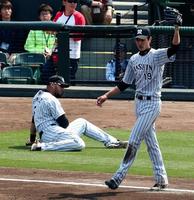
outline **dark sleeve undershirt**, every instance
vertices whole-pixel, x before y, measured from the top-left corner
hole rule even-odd
[[[56,120],[59,125],[60,126],[64,128],[68,128],[67,127],[69,124],[69,122],[65,115],[64,114],[62,115],[61,116],[56,119],[58,120]]]
[[[173,45],[172,43],[171,47],[168,48],[167,53],[168,58],[169,58],[173,55],[177,53],[175,52],[177,52],[180,45]]]
[[[117,86],[121,92],[128,88],[130,85],[131,84],[126,84],[125,82],[121,81],[117,84]]]

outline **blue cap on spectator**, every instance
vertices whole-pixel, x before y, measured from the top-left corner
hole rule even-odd
[[[115,51],[122,51],[127,52],[127,49],[126,44],[122,43],[119,42],[119,43],[115,45],[114,50]]]

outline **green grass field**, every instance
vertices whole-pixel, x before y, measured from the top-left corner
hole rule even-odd
[[[32,152],[24,146],[29,134],[28,131],[20,131],[22,132],[1,133],[0,148],[0,167],[36,168],[43,169],[61,170],[70,171],[81,171],[98,172],[113,173],[118,167],[125,151],[124,149],[105,149],[102,143],[100,143],[85,137],[83,138],[86,143],[86,149],[80,152]],[[161,132],[157,134],[158,138],[168,174],[171,177],[194,178],[194,134],[190,132]],[[129,171],[130,174],[148,176],[152,176],[152,167],[147,153],[145,144],[143,143],[132,167]],[[113,135],[120,139],[128,140],[129,134],[127,131],[119,130],[107,130]]]

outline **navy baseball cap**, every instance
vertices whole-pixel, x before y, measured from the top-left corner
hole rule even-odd
[[[145,39],[151,36],[151,33],[149,28],[144,27],[140,27],[136,29],[136,33],[135,38],[144,39]]]
[[[119,42],[119,43],[114,46],[114,51],[122,51],[127,52],[127,49],[126,44],[122,43]]]
[[[68,88],[69,86],[69,84],[67,84],[62,76],[54,75],[50,77],[48,81],[50,84],[51,82],[59,84],[60,86],[64,88]]]

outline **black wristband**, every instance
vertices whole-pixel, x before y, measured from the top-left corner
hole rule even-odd
[[[35,142],[36,136],[35,134],[30,134],[30,141],[31,143]]]

